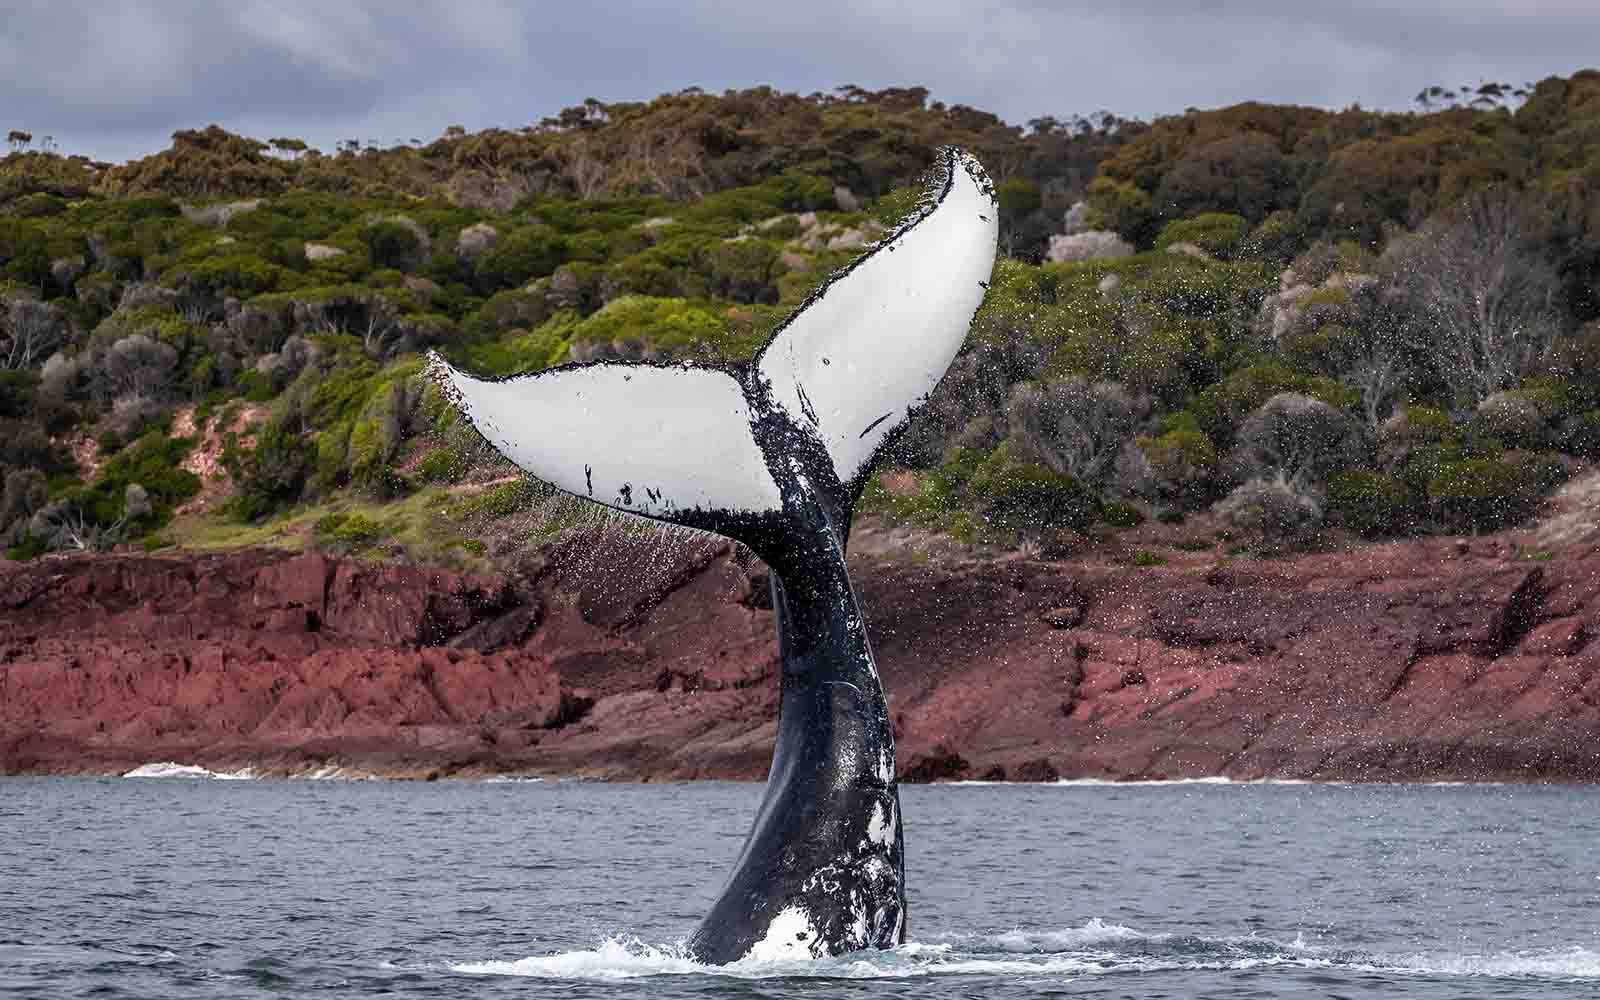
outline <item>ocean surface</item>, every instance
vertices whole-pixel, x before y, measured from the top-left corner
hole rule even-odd
[[[911,943],[891,952],[707,968],[685,960],[678,949],[726,877],[762,791],[759,785],[214,780],[157,767],[170,778],[0,779],[0,994],[33,997],[863,997],[1600,997],[1600,788],[1184,784],[903,787]]]

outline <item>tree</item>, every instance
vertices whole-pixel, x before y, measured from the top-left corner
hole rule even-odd
[[[1366,427],[1375,432],[1388,416],[1411,372],[1411,365],[1400,337],[1396,336],[1394,324],[1381,317],[1357,317],[1367,321],[1352,325],[1328,323],[1309,331],[1291,330],[1280,339],[1279,346],[1285,357],[1294,367],[1335,378],[1360,394],[1361,413]]]
[[[174,384],[179,357],[176,348],[142,334],[134,334],[117,341],[106,351],[102,364],[93,376],[103,398],[141,397],[157,401],[167,396]]]
[[[1561,331],[1560,282],[1555,269],[1539,248],[1544,228],[1528,206],[1509,191],[1496,188],[1473,195],[1459,212],[1431,221],[1392,253],[1389,269],[1392,288],[1407,299],[1412,313],[1407,333],[1414,348],[1436,359],[1437,374],[1463,405],[1473,406],[1499,390],[1514,387],[1533,364],[1547,355]]]
[[[1274,140],[1258,132],[1245,132],[1198,146],[1179,159],[1163,177],[1152,198],[1156,209],[1167,218],[1181,218],[1204,213],[1238,214],[1254,224],[1275,209],[1292,206],[1296,197],[1290,168]]]
[[[1321,505],[1298,484],[1280,477],[1253,479],[1241,485],[1214,506],[1214,510],[1230,527],[1266,544],[1270,548],[1302,542],[1311,537],[1322,524],[1323,512]]]
[[[1012,435],[1026,455],[1035,458],[1054,473],[1068,475],[1087,486],[1101,483],[1112,470],[1119,453],[1130,438],[1136,422],[1145,407],[1120,384],[1109,382],[1092,383],[1076,377],[1053,383],[1022,383],[1013,388],[1007,410]]]
[[[68,325],[58,311],[50,305],[31,298],[16,296],[6,301],[0,315],[0,370],[9,371],[25,369],[42,362],[67,340]]]
[[[1274,396],[1246,419],[1238,431],[1235,457],[1255,479],[1272,479],[1289,483],[1298,489],[1324,480],[1332,473],[1359,463],[1364,456],[1364,445],[1359,429],[1351,418],[1328,404],[1297,393],[1285,392]]]

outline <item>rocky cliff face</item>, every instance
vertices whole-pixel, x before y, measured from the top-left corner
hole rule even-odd
[[[637,779],[764,776],[776,725],[776,652],[763,570],[716,541],[662,550],[658,541],[577,539],[498,579],[263,551],[187,557],[89,557],[0,566],[0,771],[113,772],[157,760],[291,772],[330,765],[391,774],[534,772]],[[1494,540],[1409,542],[1284,560],[1158,568],[1004,560],[920,565],[867,558],[853,564],[898,729],[901,768],[907,780],[1101,778],[1598,779],[1600,768],[1600,552],[1550,561],[1526,560]]]

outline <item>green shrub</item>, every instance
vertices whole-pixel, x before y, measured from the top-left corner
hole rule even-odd
[[[315,455],[310,482],[311,487],[317,495],[327,496],[347,481],[351,425],[348,421],[336,425],[318,434],[315,443]]]
[[[1537,405],[1527,399],[1508,392],[1500,392],[1489,396],[1480,403],[1468,427],[1470,433],[1479,437],[1497,439],[1507,447],[1520,448],[1538,448],[1546,445],[1548,434],[1544,416]]]
[[[124,518],[128,485],[137,484],[147,492],[152,508],[151,514],[139,520],[138,526],[147,530],[166,524],[174,508],[198,493],[202,485],[199,477],[179,466],[195,444],[193,438],[172,438],[158,428],[127,445],[103,465],[92,484],[70,490],[64,499],[76,506],[92,522],[109,526]]]
[[[50,548],[47,540],[24,532],[19,538],[16,543],[6,550],[6,557],[11,560],[21,562],[30,561],[48,553]]]
[[[170,277],[168,281],[179,280],[219,298],[225,295],[233,295],[243,298],[287,288],[295,284],[294,275],[283,267],[244,253],[234,252],[203,258],[182,268]]]
[[[1240,244],[1235,253],[1235,258],[1258,261],[1280,269],[1291,261],[1301,247],[1302,234],[1294,213],[1287,210],[1278,210],[1268,215]]]
[[[1112,229],[1136,245],[1147,245],[1152,235],[1151,229],[1155,217],[1149,195],[1138,187],[1099,175],[1087,187],[1087,197],[1093,224],[1098,227]]]
[[[1111,527],[1121,530],[1131,529],[1143,523],[1145,519],[1144,514],[1134,505],[1119,501],[1112,501],[1104,504],[1100,518],[1103,523]]]
[[[530,289],[514,289],[497,292],[469,316],[464,326],[468,333],[477,336],[491,335],[511,329],[532,330],[550,318],[551,312],[543,283],[537,283]]]
[[[23,418],[33,415],[39,376],[37,372],[25,370],[0,371],[0,418]]]
[[[501,236],[494,246],[479,258],[476,265],[478,279],[485,292],[523,285],[534,278],[549,275],[569,259],[568,240],[548,225],[533,224],[519,228]]]
[[[1218,462],[1217,450],[1209,438],[1198,430],[1182,425],[1182,421],[1176,421],[1180,426],[1157,437],[1140,437],[1135,440],[1150,467],[1158,494],[1186,505],[1194,506],[1204,503],[1210,496]]]
[[[392,220],[382,220],[363,228],[360,233],[360,238],[367,247],[372,265],[377,268],[386,268],[404,271],[413,269],[420,261],[422,254],[422,242],[410,226]]]
[[[1328,512],[1336,522],[1368,538],[1388,537],[1405,533],[1415,526],[1416,512],[1411,492],[1402,480],[1385,474],[1363,470],[1352,470],[1337,473],[1329,477],[1326,486]]]
[[[390,464],[398,453],[404,437],[409,395],[403,382],[397,381],[374,393],[350,427],[348,446],[348,469],[351,482],[375,496],[382,497],[394,496],[403,491],[403,486]]]
[[[1441,463],[1427,483],[1427,497],[1437,516],[1449,529],[1461,531],[1492,531],[1523,520],[1531,513],[1535,496],[1520,469],[1500,459],[1468,458]]]
[[[1359,394],[1329,378],[1303,375],[1275,362],[1261,362],[1238,370],[1199,393],[1189,406],[1201,429],[1220,447],[1230,447],[1235,431],[1246,417],[1276,395],[1286,392],[1300,393],[1339,409],[1347,409],[1359,403]]]
[[[417,479],[424,482],[450,482],[459,477],[468,464],[465,459],[456,448],[446,447],[431,451],[416,464],[415,473]]]
[[[1191,244],[1212,255],[1224,259],[1230,258],[1245,236],[1248,224],[1242,216],[1224,213],[1206,213],[1192,218],[1176,220],[1167,224],[1162,230],[1155,243],[1157,249],[1166,249],[1177,243]]]
[[[325,547],[333,547],[351,550],[362,548],[389,536],[391,532],[386,525],[360,512],[344,513],[334,512],[319,518],[314,526],[314,537],[318,544]]]
[[[975,471],[970,484],[977,514],[993,528],[1025,537],[1040,537],[1064,529],[1084,531],[1102,514],[1101,500],[1070,476],[1053,472],[1043,466],[1014,459],[1008,445],[1002,445]]]
[[[1168,560],[1156,553],[1141,549],[1136,551],[1132,559],[1133,565],[1140,567],[1151,567],[1165,564]]]
[[[658,298],[630,295],[618,298],[572,328],[571,339],[574,343],[623,344],[668,353],[677,353],[699,345],[722,345],[728,341],[729,326],[724,316],[715,311],[680,298]]]
[[[1448,416],[1440,409],[1422,406],[1407,406],[1403,411],[1403,433],[1411,444],[1435,444],[1445,441],[1452,433],[1453,427]]]
[[[236,519],[248,522],[257,521],[299,500],[303,493],[312,463],[314,447],[281,417],[269,421],[257,434],[254,448],[245,451],[232,439],[225,445],[222,460],[233,480],[234,492],[227,505],[228,512]]]
[[[520,478],[459,501],[452,507],[451,512],[455,517],[496,519],[526,510],[547,494],[549,488],[543,488],[533,480]]]
[[[1600,410],[1592,410],[1570,418],[1563,423],[1560,434],[1560,445],[1563,451],[1590,460],[1600,460]]]
[[[1230,527],[1270,551],[1286,545],[1299,544],[1311,539],[1322,525],[1324,511],[1315,498],[1293,483],[1280,478],[1256,478],[1243,483],[1215,505],[1214,510]]]
[[[461,352],[466,369],[483,375],[505,376],[540,370],[569,361],[573,334],[579,322],[578,314],[565,310],[530,332],[519,336],[472,345]]]
[[[1575,386],[1565,378],[1553,376],[1535,376],[1523,380],[1519,387],[1506,393],[1510,397],[1527,401],[1536,407],[1546,421],[1558,422],[1573,413],[1584,394],[1584,390]]]
[[[1534,499],[1547,495],[1566,482],[1571,472],[1559,454],[1547,451],[1539,452],[1524,451],[1508,453],[1505,460],[1520,472],[1525,489],[1529,491]]]
[[[1341,324],[1329,323],[1313,329],[1292,328],[1279,339],[1279,347],[1286,361],[1297,370],[1315,374],[1336,375],[1349,369],[1361,350],[1363,337],[1359,332]]]
[[[1011,224],[1039,210],[1042,205],[1042,194],[1038,184],[1025,178],[1012,178],[996,183],[995,192],[999,205],[1003,224]]]
[[[236,385],[243,398],[250,402],[263,403],[271,401],[277,395],[277,390],[269,373],[258,371],[252,368],[241,372],[236,380]]]
[[[707,256],[707,267],[715,295],[743,303],[766,302],[777,302],[778,295],[773,283],[780,251],[778,245],[768,240],[744,238],[738,240],[724,241],[711,247]]]

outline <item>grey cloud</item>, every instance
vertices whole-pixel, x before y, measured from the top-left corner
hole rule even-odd
[[[941,99],[984,107],[1011,121],[1103,109],[1142,116],[1250,99],[1402,108],[1423,85],[1497,79],[1520,82],[1573,71],[1590,61],[1600,19],[1590,0],[1420,0],[1400,8],[1375,0],[1290,7],[1280,0],[1227,0],[1204,7],[1164,0],[1087,3],[846,0],[764,5],[688,0],[677,2],[516,3],[509,0],[351,0],[247,0],[221,4],[196,0],[15,0],[0,28],[0,80],[13,126],[56,135],[63,148],[114,158],[161,149],[173,129],[216,123],[254,135],[293,133],[326,148],[341,138],[433,138],[446,124],[517,127],[584,98],[643,99],[694,84],[712,90],[765,83],[803,92],[851,83],[872,87],[923,84]]]

